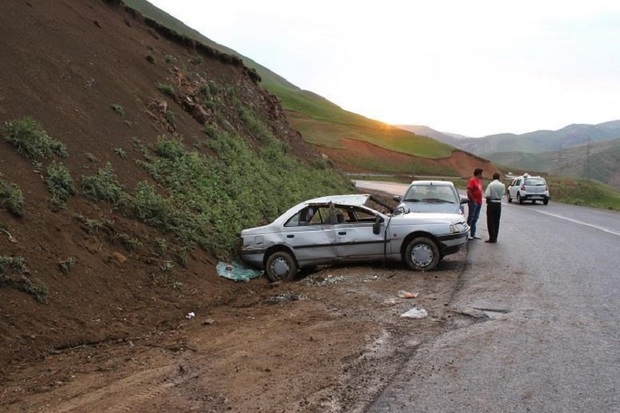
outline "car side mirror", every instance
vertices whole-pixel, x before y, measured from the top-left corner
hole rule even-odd
[[[377,216],[375,221],[373,225],[373,233],[378,235],[379,233],[380,235],[382,223],[384,222],[383,218],[381,216]]]
[[[408,207],[404,205],[400,205],[394,210],[393,215],[394,216],[395,216],[403,214],[408,214],[410,211]]]
[[[470,200],[466,197],[462,196],[460,196],[460,204],[467,204],[469,201]]]
[[[393,200],[400,203],[402,199],[403,198],[399,195],[394,195],[393,198]]]

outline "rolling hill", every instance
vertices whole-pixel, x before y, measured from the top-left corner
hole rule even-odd
[[[431,137],[437,140],[488,159],[508,170],[537,171],[552,175],[578,178],[593,179],[611,186],[620,189],[620,163],[617,156],[620,151],[620,121],[612,121],[594,125],[574,124],[555,131],[538,131],[522,134],[503,134],[491,135],[480,138],[469,138],[437,131],[424,126],[402,125],[400,127],[418,134]]]

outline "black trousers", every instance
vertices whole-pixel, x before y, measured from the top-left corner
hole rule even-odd
[[[489,236],[489,242],[497,242],[498,235],[500,223],[501,211],[501,202],[487,202],[487,225]]]

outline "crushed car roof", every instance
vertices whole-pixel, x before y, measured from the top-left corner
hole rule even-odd
[[[436,180],[415,180],[411,182],[411,185],[428,185],[447,186],[451,186],[454,184],[450,181]]]
[[[372,195],[366,194],[348,194],[344,195],[334,195],[321,197],[308,200],[303,203],[310,205],[315,205],[332,203],[342,205],[363,206]]]

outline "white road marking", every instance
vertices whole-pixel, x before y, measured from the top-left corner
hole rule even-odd
[[[581,225],[587,226],[592,228],[597,229],[602,231],[613,235],[620,236],[620,233],[618,232],[613,231],[606,228],[591,224],[563,216],[543,211],[537,210],[536,211],[536,212],[547,215],[557,218],[565,220]]]

